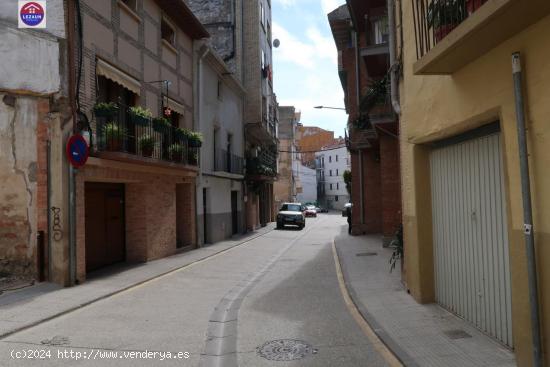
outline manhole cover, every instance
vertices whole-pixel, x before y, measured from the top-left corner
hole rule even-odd
[[[458,339],[471,338],[472,336],[463,330],[457,329],[458,330],[453,330],[445,331],[444,333],[451,339]]]
[[[311,354],[316,354],[317,350],[307,343],[301,340],[285,339],[275,340],[268,342],[257,348],[258,355],[266,359],[274,361],[287,361],[303,359],[304,358]]]
[[[366,256],[375,256],[378,254],[375,252],[367,252],[363,253],[358,253],[355,255],[359,257]]]

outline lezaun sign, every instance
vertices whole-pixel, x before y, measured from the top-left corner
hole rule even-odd
[[[46,1],[23,1],[19,0],[18,3],[18,28],[46,28]]]

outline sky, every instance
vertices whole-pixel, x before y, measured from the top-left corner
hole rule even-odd
[[[302,111],[301,122],[306,126],[318,126],[324,129],[335,131],[335,137],[344,136],[347,119],[345,111],[325,109],[314,109],[314,106],[344,107],[344,95],[338,75],[337,52],[328,21],[327,14],[343,4],[346,0],[272,0],[272,7],[273,39],[280,39],[280,46],[273,49],[273,60],[274,88],[280,106],[295,106],[297,110]]]

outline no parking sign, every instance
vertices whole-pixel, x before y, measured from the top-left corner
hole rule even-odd
[[[85,139],[79,134],[75,134],[68,139],[66,147],[66,154],[69,161],[74,168],[79,168],[85,164],[89,156],[89,147]]]

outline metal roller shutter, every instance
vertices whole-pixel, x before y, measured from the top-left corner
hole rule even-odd
[[[500,132],[489,135],[434,149],[430,157],[431,173],[436,297],[439,304],[467,320],[483,331],[511,347],[513,346],[512,333],[510,274],[509,263],[509,252],[501,154]]]

